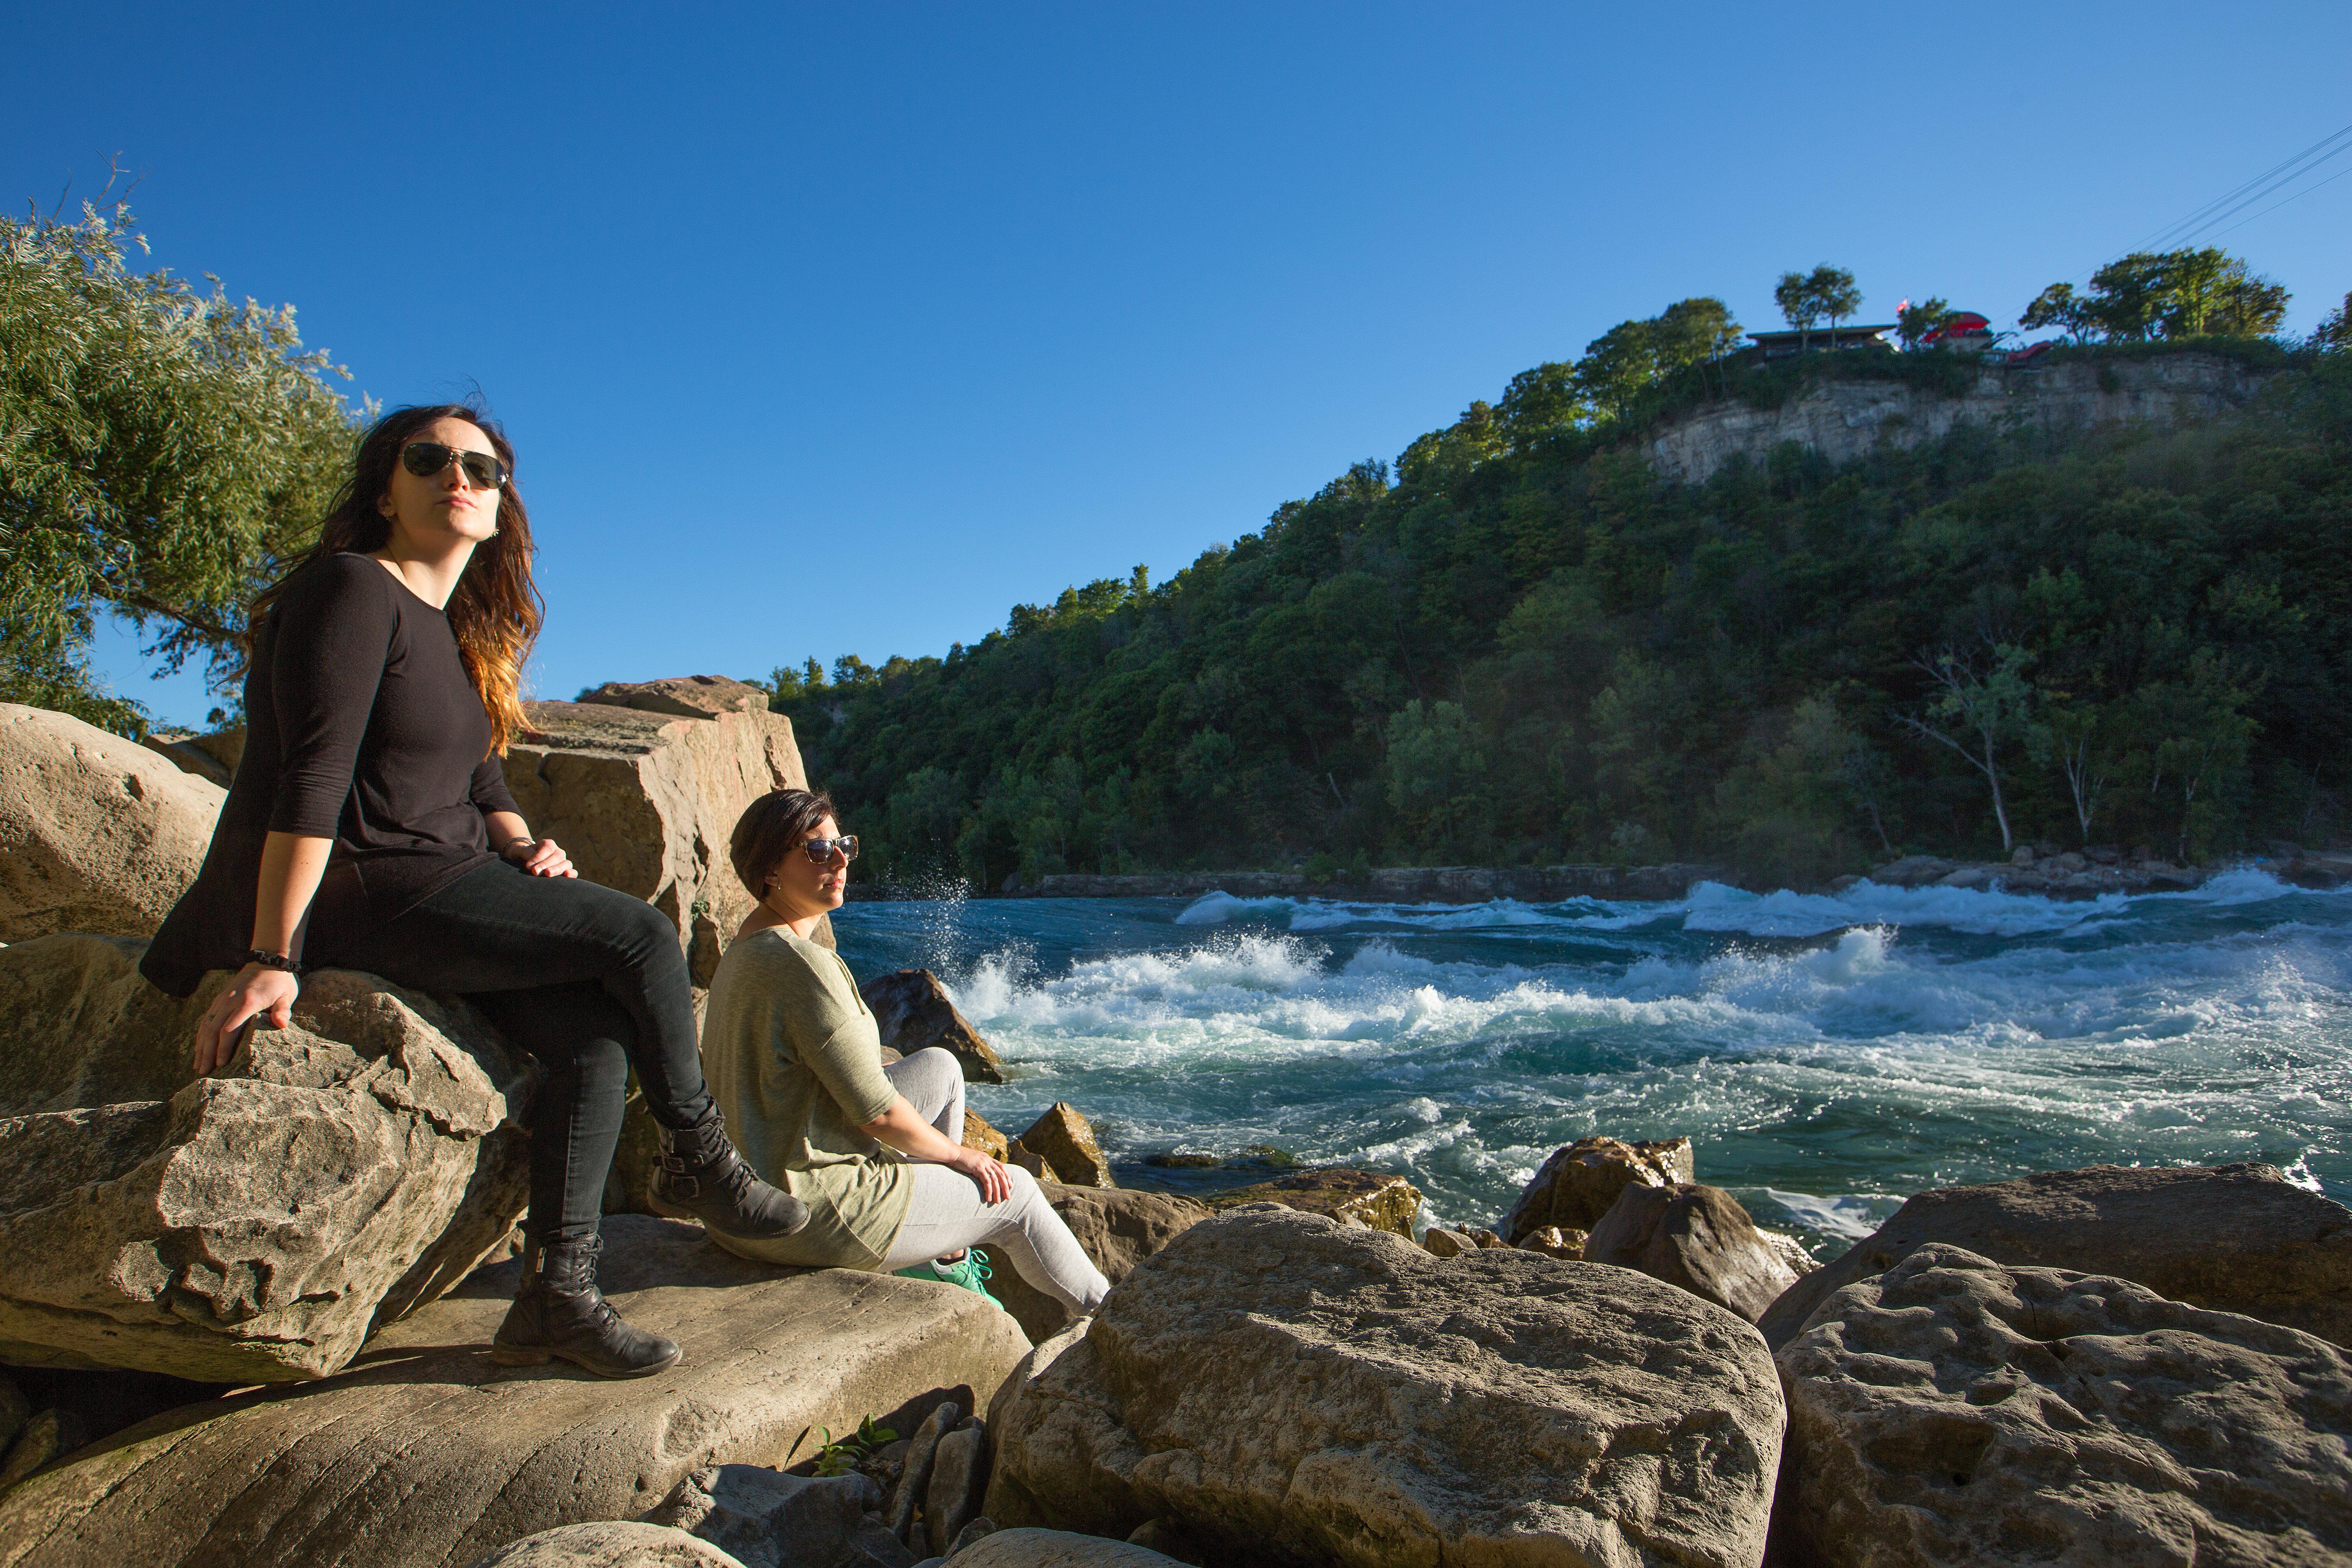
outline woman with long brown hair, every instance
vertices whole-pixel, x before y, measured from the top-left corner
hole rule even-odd
[[[315,549],[254,603],[245,689],[247,742],[202,871],[152,942],[142,971],[166,992],[187,996],[209,970],[236,971],[197,1026],[194,1067],[202,1075],[230,1060],[248,1022],[287,1027],[303,967],[358,968],[422,990],[466,994],[544,1069],[532,1120],[531,1181],[523,1286],[492,1347],[507,1364],[564,1358],[603,1376],[645,1375],[677,1361],[677,1344],[622,1322],[594,1284],[602,1191],[619,1133],[628,1070],[634,1065],[663,1143],[656,1206],[700,1218],[713,1233],[750,1242],[785,1237],[807,1223],[804,1205],[754,1176],[736,1153],[701,1075],[687,970],[674,926],[643,900],[579,879],[559,845],[532,836],[504,785],[499,758],[523,723],[520,673],[541,621],[528,516],[512,478],[513,449],[498,426],[477,407],[441,405],[395,409],[368,430]]]

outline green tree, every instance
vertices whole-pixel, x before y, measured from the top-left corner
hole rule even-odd
[[[2263,336],[2277,331],[2291,298],[2284,287],[2252,273],[2245,262],[2214,247],[2158,253],[2136,251],[2103,267],[2092,275],[2088,293],[2078,296],[2070,283],[2053,283],[2030,303],[2019,321],[2032,331],[2055,326],[2079,341],[2137,342],[2201,335]]]
[[[880,660],[879,679],[838,688],[810,670],[786,706],[814,776],[877,839],[938,839],[899,823],[954,820],[953,779],[966,787],[954,852],[977,885],[1024,869],[1186,869],[1444,857],[1502,864],[1685,855],[1763,878],[1807,880],[1912,849],[1951,856],[2046,836],[2208,854],[2267,836],[2340,843],[2352,822],[2352,558],[2336,544],[2352,497],[2352,353],[2277,354],[2293,393],[2174,431],[1972,430],[1841,468],[1792,448],[1699,484],[1663,485],[1643,454],[1620,440],[1526,436],[1560,430],[1558,366],[1419,443],[1393,484],[1363,463],[1158,584],[1074,593],[943,660]],[[1809,371],[1880,381],[1931,369],[1890,354],[1818,359]],[[2003,629],[1952,671],[1911,662],[1973,626]],[[1786,395],[1790,366],[1726,365],[1731,395]],[[1698,389],[1682,378],[1633,398],[1636,416]]]
[[[1745,758],[1717,785],[1716,794],[1740,866],[1782,884],[1805,885],[1868,864],[1852,830],[1864,798],[1855,789],[1864,742],[1841,721],[1832,697],[1815,693],[1785,714],[1772,714],[1753,728]]]
[[[1612,418],[1625,416],[1641,395],[1680,370],[1717,360],[1737,345],[1741,329],[1722,300],[1696,296],[1670,304],[1658,317],[1621,322],[1590,343],[1573,369],[1573,388],[1598,411]]]
[[[2347,292],[2344,301],[2336,310],[2322,319],[2313,335],[2313,343],[2323,350],[2338,352],[2352,349],[2352,292]]]
[[[1486,787],[1487,763],[1470,719],[1461,705],[1448,701],[1423,702],[1415,699],[1390,719],[1384,731],[1386,797],[1399,826],[1404,829],[1407,853],[1419,849],[1423,858],[1428,850],[1475,837],[1486,814]]]
[[[1774,298],[1789,324],[1801,331],[1801,351],[1810,347],[1809,332],[1816,322],[1827,319],[1834,343],[1836,323],[1859,310],[1862,299],[1852,271],[1823,263],[1806,274],[1785,272],[1775,286]]]
[[[1933,686],[1924,713],[1898,714],[1898,721],[1917,735],[1954,751],[1986,779],[2004,854],[2014,848],[2014,838],[2002,784],[2003,752],[2022,734],[2032,709],[2031,689],[2023,672],[2033,658],[2030,650],[2015,645],[1990,644],[1990,658],[1981,668],[1977,656],[1947,651],[1933,658],[1920,657],[1913,664],[1930,678]]]
[[[1743,330],[1725,301],[1712,296],[1688,298],[1670,305],[1655,319],[1654,338],[1658,368],[1662,376],[1685,367],[1720,360],[1738,347]]]
[[[1657,380],[1657,357],[1654,321],[1628,321],[1618,324],[1590,343],[1575,366],[1576,387],[1597,410],[1609,417],[1620,417],[1629,410],[1634,399]]]
[[[890,792],[885,814],[889,875],[910,879],[945,868],[953,862],[955,843],[966,825],[971,804],[964,784],[952,772],[935,766],[925,766],[910,773]]]
[[[1954,314],[1948,300],[1938,297],[1906,306],[1897,312],[1896,335],[1906,350],[1916,349],[1926,335],[1945,324]]]
[[[146,244],[127,207],[84,204],[79,220],[0,218],[0,698],[63,709],[131,734],[143,730],[143,710],[103,691],[87,659],[99,614],[121,614],[150,639],[146,651],[171,669],[199,658],[215,691],[227,689],[240,668],[245,603],[309,542],[339,480],[354,434],[352,412],[326,379],[343,373],[320,353],[299,353],[292,308],[232,301],[215,279],[208,293],[165,271],[133,272],[125,253]]]
[[[1509,444],[1516,449],[1525,449],[1543,437],[1579,426],[1591,417],[1591,408],[1572,366],[1556,362],[1549,362],[1515,375],[1496,408]]]
[[[2187,861],[2193,848],[2222,847],[2231,797],[2244,790],[2250,749],[2259,727],[2243,710],[2249,699],[2222,658],[2209,649],[2199,650],[2181,679],[2151,683],[2137,693],[2145,732],[2157,737],[2149,794],[2177,796],[2179,803],[2175,838],[2177,858]]]

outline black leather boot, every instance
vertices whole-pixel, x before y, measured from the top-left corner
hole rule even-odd
[[[741,1159],[726,1134],[723,1117],[714,1109],[704,1122],[689,1130],[657,1129],[661,1152],[648,1197],[654,1212],[671,1217],[698,1219],[709,1229],[740,1239],[764,1239],[790,1236],[806,1226],[807,1207],[799,1200],[761,1180]]]
[[[635,1330],[622,1320],[600,1293],[595,1278],[601,1238],[541,1245],[533,1239],[526,1247],[523,1284],[492,1342],[491,1360],[504,1365],[539,1364],[559,1357],[604,1378],[643,1377],[667,1369],[681,1359],[680,1346],[667,1338]]]

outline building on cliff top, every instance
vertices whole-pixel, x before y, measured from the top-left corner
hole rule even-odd
[[[1895,331],[1895,322],[1874,325],[1851,325],[1815,329],[1802,332],[1793,330],[1748,333],[1763,359],[1773,359],[1811,350],[1851,349],[1885,345],[1885,334]]]

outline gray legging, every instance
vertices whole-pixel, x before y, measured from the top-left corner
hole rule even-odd
[[[976,1246],[997,1247],[1022,1279],[1080,1315],[1096,1312],[1109,1287],[1026,1170],[1008,1166],[1011,1189],[1003,1203],[982,1203],[980,1188],[971,1178],[942,1165],[913,1162],[914,1193],[882,1267],[894,1271]],[[962,1142],[965,1086],[960,1064],[947,1050],[929,1047],[883,1068],[887,1078],[918,1112],[952,1142]]]

